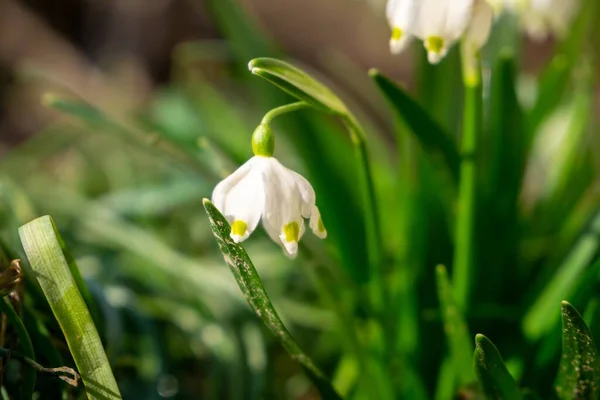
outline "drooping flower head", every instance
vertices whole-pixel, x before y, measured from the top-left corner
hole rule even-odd
[[[514,13],[520,17],[523,28],[532,38],[542,40],[551,34],[558,36],[562,36],[567,32],[572,20],[579,8],[580,4],[580,0],[488,0],[493,7],[500,11],[506,11]]]
[[[387,18],[392,30],[390,45],[391,52],[395,54],[401,52],[414,37],[422,40],[430,63],[438,63],[447,53],[450,47],[457,41],[463,38],[470,46],[477,50],[484,45],[488,38],[493,18],[491,7],[483,0],[389,0],[387,4]]]
[[[304,177],[285,167],[273,156],[273,138],[269,125],[261,124],[254,133],[252,142],[255,155],[233,173],[218,184],[213,191],[212,202],[231,224],[231,238],[237,243],[246,239],[256,228],[261,218],[265,229],[271,239],[282,246],[290,257],[296,257],[299,242],[305,231],[304,218],[308,219],[311,230],[320,238],[325,238],[327,234],[317,206],[315,193],[311,185]]]

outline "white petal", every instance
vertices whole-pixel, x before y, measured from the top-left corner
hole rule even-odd
[[[228,192],[242,179],[246,176],[251,169],[253,158],[251,158],[230,175],[223,180],[217,184],[213,191],[212,196],[212,202],[218,210],[224,214],[225,198]]]
[[[296,185],[301,197],[301,213],[304,218],[309,218],[311,214],[311,211],[314,206],[316,196],[313,188],[306,178],[295,172],[286,168],[287,170],[295,180]],[[285,168],[282,164],[281,168]]]
[[[310,227],[314,234],[320,238],[323,239],[327,237],[327,232],[325,228],[319,211],[317,207],[314,205],[311,214],[310,223]]]
[[[262,176],[263,162],[260,157],[251,163],[251,170],[229,190],[224,197],[224,201],[223,214],[232,225],[231,237],[236,243],[245,240],[254,230],[257,226],[265,206],[265,199],[264,186]]]
[[[401,38],[396,40],[393,36],[390,40],[390,52],[393,54],[398,54],[400,53],[412,42],[413,36],[409,34],[405,33],[403,33]]]
[[[440,62],[446,55],[448,50],[447,47],[445,47],[438,51],[428,51],[427,54],[428,58],[428,62],[432,64],[436,64]]]
[[[418,10],[419,9],[417,0],[390,0],[387,5],[387,19],[392,31],[390,42],[390,50],[392,54],[398,54],[409,44],[413,36],[412,33],[412,26],[416,23]]]
[[[264,171],[266,202],[263,217],[269,235],[273,238],[273,232],[276,226],[278,232],[278,236],[286,251],[290,256],[294,256],[297,251],[298,241],[304,232],[304,222],[302,216],[302,197],[298,183],[297,174],[281,165],[276,159],[270,157],[270,163]],[[291,224],[296,224],[294,230],[290,230],[292,226]]]
[[[465,34],[465,40],[467,44],[472,50],[477,51],[487,42],[491,29],[493,21],[493,11],[490,5],[484,0],[477,0],[477,1],[473,8],[473,14],[470,22]]]
[[[472,19],[475,3],[479,1],[484,2],[483,0],[450,0],[452,6],[449,6],[446,22],[446,30],[443,36],[449,39],[452,43],[462,37],[469,24]]]

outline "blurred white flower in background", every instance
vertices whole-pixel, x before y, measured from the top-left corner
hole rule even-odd
[[[487,0],[498,12],[504,11],[513,13],[519,16],[523,27],[530,37],[540,40],[546,39],[551,34],[559,37],[564,35],[567,31],[580,5],[580,0]]]
[[[458,40],[464,39],[467,45],[476,53],[487,41],[493,20],[492,7],[484,0],[389,0],[387,4],[386,15],[392,31],[390,42],[391,52],[395,54],[400,53],[414,37],[421,39],[427,51],[429,63],[438,63],[447,53],[450,47]]]

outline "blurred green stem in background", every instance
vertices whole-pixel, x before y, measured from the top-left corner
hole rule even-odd
[[[476,203],[476,163],[477,137],[479,133],[482,119],[482,100],[481,67],[478,54],[473,53],[468,43],[462,43],[461,50],[464,90],[464,106],[462,126],[461,153],[461,159],[459,179],[457,217],[456,215],[456,232],[453,265],[455,300],[460,310],[464,311],[468,302],[474,271],[473,265],[474,257],[474,248],[473,244],[474,238]]]
[[[387,300],[387,290],[383,278],[384,273],[382,259],[382,244],[381,229],[377,207],[378,207],[372,175],[371,166],[366,141],[366,136],[362,128],[353,115],[349,111],[343,116],[343,120],[350,134],[350,136],[360,168],[359,172],[361,181],[363,185],[363,199],[367,216],[366,221],[367,243],[369,262],[371,267],[370,280],[370,295],[372,304],[376,311],[381,311],[385,304],[390,304]]]

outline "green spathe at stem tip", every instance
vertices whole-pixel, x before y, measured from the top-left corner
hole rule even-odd
[[[264,57],[266,58],[255,58],[249,62],[248,67],[252,73],[265,79],[289,94],[309,104],[315,108],[324,112],[342,115],[348,115],[349,113],[345,105],[330,89],[313,77],[293,65],[277,59]]]

